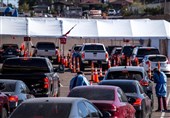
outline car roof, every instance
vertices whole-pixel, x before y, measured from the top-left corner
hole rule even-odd
[[[150,55],[145,55],[145,57],[157,57],[158,56],[163,57],[167,57],[167,56],[160,54],[152,54]]]
[[[103,45],[105,44],[99,43],[83,43],[83,45]]]
[[[46,103],[44,102],[48,103],[46,102],[51,103],[72,103],[77,102],[83,100],[87,100],[87,99],[79,97],[42,97],[38,98],[29,99],[26,101],[23,102],[25,103]]]
[[[0,83],[1,82],[14,83],[19,81],[23,81],[21,80],[19,80],[7,79],[0,79]]]
[[[158,49],[155,47],[150,47],[144,46],[146,47],[137,47],[135,48],[142,49],[148,49],[146,48],[153,49]]]
[[[72,89],[75,89],[73,90],[77,89],[81,90],[82,89],[90,90],[101,89],[110,89],[114,90],[118,88],[117,86],[100,86],[96,85],[93,85],[89,86],[78,86]]]
[[[115,71],[120,71],[124,70],[133,71],[138,71],[143,72],[144,71],[144,67],[136,66],[117,66],[109,68],[108,72],[112,71],[110,72]]]

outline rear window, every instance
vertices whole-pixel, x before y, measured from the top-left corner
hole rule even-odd
[[[41,50],[41,49],[44,50],[46,49],[51,50],[55,50],[55,44],[51,43],[38,43],[36,47]]]
[[[68,118],[69,116],[72,104],[70,103],[38,103],[40,104],[36,103],[26,103],[28,104],[23,104],[17,109],[15,111],[11,117],[12,118]]]
[[[79,90],[73,91],[69,93],[69,97],[81,97],[85,98],[89,100],[114,100],[114,96],[115,94],[113,90],[105,89],[100,89],[96,90],[98,89],[92,90],[88,90],[90,89],[86,90]]]
[[[167,58],[163,56],[158,56],[154,57],[149,57],[149,60],[153,62],[156,62],[161,61],[162,62],[167,60]]]
[[[124,70],[126,71],[119,71],[109,72],[106,79],[111,79],[109,80],[114,79],[128,79],[133,80],[131,79],[135,80],[138,80],[139,81],[143,79],[142,74],[143,76],[142,72],[132,71],[128,71]]]
[[[7,82],[0,82],[0,91],[3,92],[14,92],[15,90],[16,83],[15,85],[15,83]]]
[[[115,52],[115,54],[120,54],[121,53],[121,49],[116,49]]]
[[[153,49],[147,48],[149,49],[138,49],[137,55],[140,56],[142,56],[152,54],[160,54],[158,49]]]
[[[122,50],[122,53],[127,56],[131,56],[134,48],[136,47],[132,46],[124,46]]]
[[[21,59],[10,59],[5,61],[2,68],[3,71],[1,72],[6,73],[30,73],[45,72],[49,72],[49,69],[47,64],[45,60],[46,59],[40,59],[36,58],[38,59],[33,58],[35,59],[25,58],[27,59],[23,58]]]
[[[18,46],[16,45],[3,45],[2,48],[3,49],[5,50],[10,48],[13,49],[18,49]]]
[[[99,50],[103,51],[104,49],[105,48],[101,45],[85,45],[84,50],[86,51],[91,50],[95,50],[93,51],[98,50]]]
[[[137,93],[137,91],[135,83],[132,83],[128,84],[124,82],[114,82],[116,83],[112,83],[111,85],[120,87],[122,89],[124,93]]]
[[[81,47],[82,46],[76,46],[75,48],[74,46],[74,51],[80,51]]]

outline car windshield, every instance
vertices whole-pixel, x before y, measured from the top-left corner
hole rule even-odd
[[[153,62],[159,62],[157,61],[163,62],[167,60],[168,59],[164,56],[157,56],[153,57],[149,57],[149,60]]]
[[[101,45],[85,45],[84,50],[86,51],[90,50],[88,51],[92,50],[96,50],[99,51],[99,50],[103,51],[104,49],[105,48]]]
[[[157,49],[153,49],[147,48],[149,49],[138,49],[137,56],[143,56],[151,54],[159,54],[159,50]]]
[[[44,50],[44,49],[51,50],[55,50],[55,45],[52,43],[38,43],[37,46],[37,48],[41,50],[41,49]]]
[[[139,81],[143,79],[142,74],[142,72],[136,71],[128,71],[124,70],[126,71],[122,70],[124,71],[117,71],[109,72],[106,79],[128,79],[133,80],[131,79],[136,80],[138,80]]]
[[[85,90],[79,90],[72,92],[69,93],[69,97],[81,97],[85,98],[89,100],[114,100],[114,94],[115,94],[113,90],[105,89],[95,89],[91,90],[87,89]]]
[[[70,103],[26,103],[28,104],[23,104],[17,109],[15,111],[10,118],[68,118],[69,116],[72,104]]]
[[[3,92],[14,92],[15,90],[15,85],[16,87],[15,83],[7,82],[0,82],[0,91]]]

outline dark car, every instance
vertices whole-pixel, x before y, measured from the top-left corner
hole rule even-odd
[[[0,118],[7,118],[10,112],[9,102],[8,97],[8,96],[1,92],[0,93]]]
[[[10,116],[9,118],[105,118],[109,116],[103,116],[101,112],[89,101],[87,99],[81,98],[75,98],[61,97],[57,98],[51,97],[45,97],[43,98],[36,98],[25,101],[20,105],[18,107]]]
[[[68,95],[68,97],[81,97],[85,98],[89,100],[96,106],[97,106],[100,111],[104,112],[108,112],[112,115],[108,118],[134,118],[135,116],[135,111],[134,107],[130,104],[129,104],[126,96],[122,90],[121,88],[114,86],[106,86],[93,85],[89,86],[81,86],[73,88]]]
[[[16,44],[3,44],[0,50],[0,58],[1,62],[8,58],[14,57],[21,56],[21,50],[20,50],[18,45]]]
[[[4,93],[8,96],[10,109],[11,112],[22,102],[28,99],[33,98],[35,97],[31,94],[30,95],[30,91],[24,82],[20,80],[6,80],[0,79],[0,91]]]
[[[151,100],[145,93],[142,88],[138,81],[134,80],[104,80],[100,82],[99,85],[108,85],[117,86],[121,88],[123,90],[130,102],[136,110],[136,118],[147,118],[147,117],[151,118],[152,111]]]
[[[117,67],[113,67],[109,68],[109,69],[104,78],[104,80],[109,80],[120,79],[131,80],[135,80],[139,81],[140,85],[143,87],[144,91],[149,97],[152,101],[152,108],[154,103],[153,92],[154,94],[153,89],[153,83],[149,78],[147,73],[143,67],[133,66],[115,66]]]
[[[121,65],[124,66],[129,65],[126,63],[130,62],[130,58],[132,54],[133,50],[136,46],[130,45],[125,45],[127,46],[123,46],[122,49],[120,57]]]

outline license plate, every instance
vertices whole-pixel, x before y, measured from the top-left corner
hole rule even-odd
[[[52,59],[56,59],[56,57],[52,57]]]
[[[12,52],[8,52],[8,54],[14,54]]]

